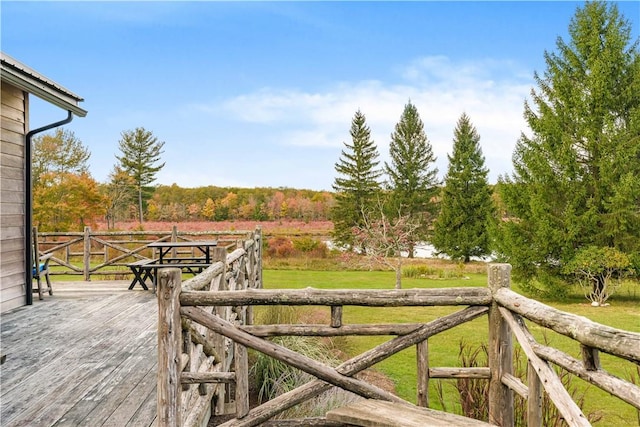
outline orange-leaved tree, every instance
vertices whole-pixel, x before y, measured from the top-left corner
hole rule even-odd
[[[77,174],[66,172],[61,173],[47,172],[41,176],[38,186],[34,187],[33,198],[33,221],[40,231],[64,231],[81,230],[86,226],[91,226],[106,213],[107,199],[100,191],[98,184],[88,173]]]

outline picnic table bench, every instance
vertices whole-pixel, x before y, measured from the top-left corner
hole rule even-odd
[[[140,284],[144,290],[148,290],[146,282],[150,278],[155,293],[156,288],[157,269],[172,267],[179,268],[184,272],[195,275],[200,273],[212,263],[211,248],[217,246],[217,241],[187,241],[183,242],[154,242],[147,246],[158,251],[158,258],[143,259],[127,264],[133,273],[134,277],[128,289],[132,290],[136,284]],[[171,257],[173,250],[189,248],[199,251],[200,256],[196,256],[193,252],[191,257]]]
[[[195,275],[200,273],[210,265],[203,262],[193,262],[191,259],[186,262],[175,260],[172,262],[165,262],[161,263],[156,259],[146,259],[127,264],[133,273],[134,277],[128,289],[131,290],[138,284],[140,284],[144,290],[149,290],[146,281],[150,279],[155,293],[156,283],[155,279],[157,275],[157,270],[161,268],[180,268],[183,272]]]

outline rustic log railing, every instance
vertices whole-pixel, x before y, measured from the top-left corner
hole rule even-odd
[[[541,402],[544,391],[570,426],[587,426],[589,422],[564,387],[549,362],[554,364],[640,409],[640,387],[606,372],[599,364],[599,350],[635,363],[640,363],[640,334],[611,328],[568,313],[561,312],[510,290],[510,264],[493,264],[489,266],[488,288],[410,289],[406,290],[263,290],[260,286],[222,287],[223,266],[211,266],[203,275],[181,284],[179,270],[165,269],[160,274],[158,296],[159,303],[158,426],[196,426],[206,422],[210,410],[215,414],[234,413],[236,417],[221,426],[290,425],[282,421],[269,421],[276,415],[335,386],[364,397],[413,405],[392,394],[354,376],[360,372],[404,349],[416,345],[418,369],[416,405],[428,407],[428,383],[430,378],[484,378],[489,380],[489,423],[511,427],[514,423],[513,393],[528,400],[528,426],[542,426]],[[432,368],[428,366],[428,338],[488,313],[488,368]],[[286,335],[323,336],[359,335],[392,335],[396,337],[333,368],[274,343],[267,338]],[[253,408],[249,406],[247,347],[259,351],[316,377],[313,381]],[[371,307],[436,306],[461,306],[466,308],[427,323],[350,325],[343,323],[342,308],[349,305]],[[329,325],[253,325],[247,308],[256,305],[309,305],[331,307],[331,320]],[[583,360],[577,360],[559,350],[536,343],[527,329],[524,319],[572,338],[582,345]],[[513,375],[513,335],[528,358],[529,367],[526,384]],[[337,425],[324,418],[298,421],[298,425]],[[206,364],[193,356],[195,347],[208,358]],[[233,384],[234,396],[224,396],[225,384]]]
[[[51,262],[51,275],[82,275],[85,281],[89,281],[94,276],[116,276],[130,274],[129,263],[154,257],[153,250],[147,245],[157,242],[170,241],[217,240],[219,245],[231,250],[238,246],[237,242],[248,238],[250,231],[180,231],[174,225],[171,231],[97,231],[87,227],[81,232],[38,232],[38,239],[39,245],[43,254],[52,254]],[[191,253],[191,258],[196,255]]]

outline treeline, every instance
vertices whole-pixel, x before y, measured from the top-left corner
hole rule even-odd
[[[289,188],[236,188],[209,186],[196,188],[182,188],[175,184],[170,186],[161,185],[154,188],[152,196],[148,202],[146,219],[164,221],[206,220],[213,221],[236,220],[303,220],[307,221],[328,220],[335,199],[332,193],[325,191],[304,190]],[[129,210],[129,218],[120,217],[119,219],[134,219]]]

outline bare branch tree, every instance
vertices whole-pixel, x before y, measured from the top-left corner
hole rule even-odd
[[[353,228],[354,239],[360,247],[365,248],[364,258],[372,265],[381,265],[394,269],[396,274],[395,289],[401,289],[402,267],[402,253],[411,250],[415,233],[420,226],[419,221],[410,215],[403,215],[399,212],[395,216],[390,216],[385,213],[384,204],[379,200],[374,212],[362,212],[363,225]]]

